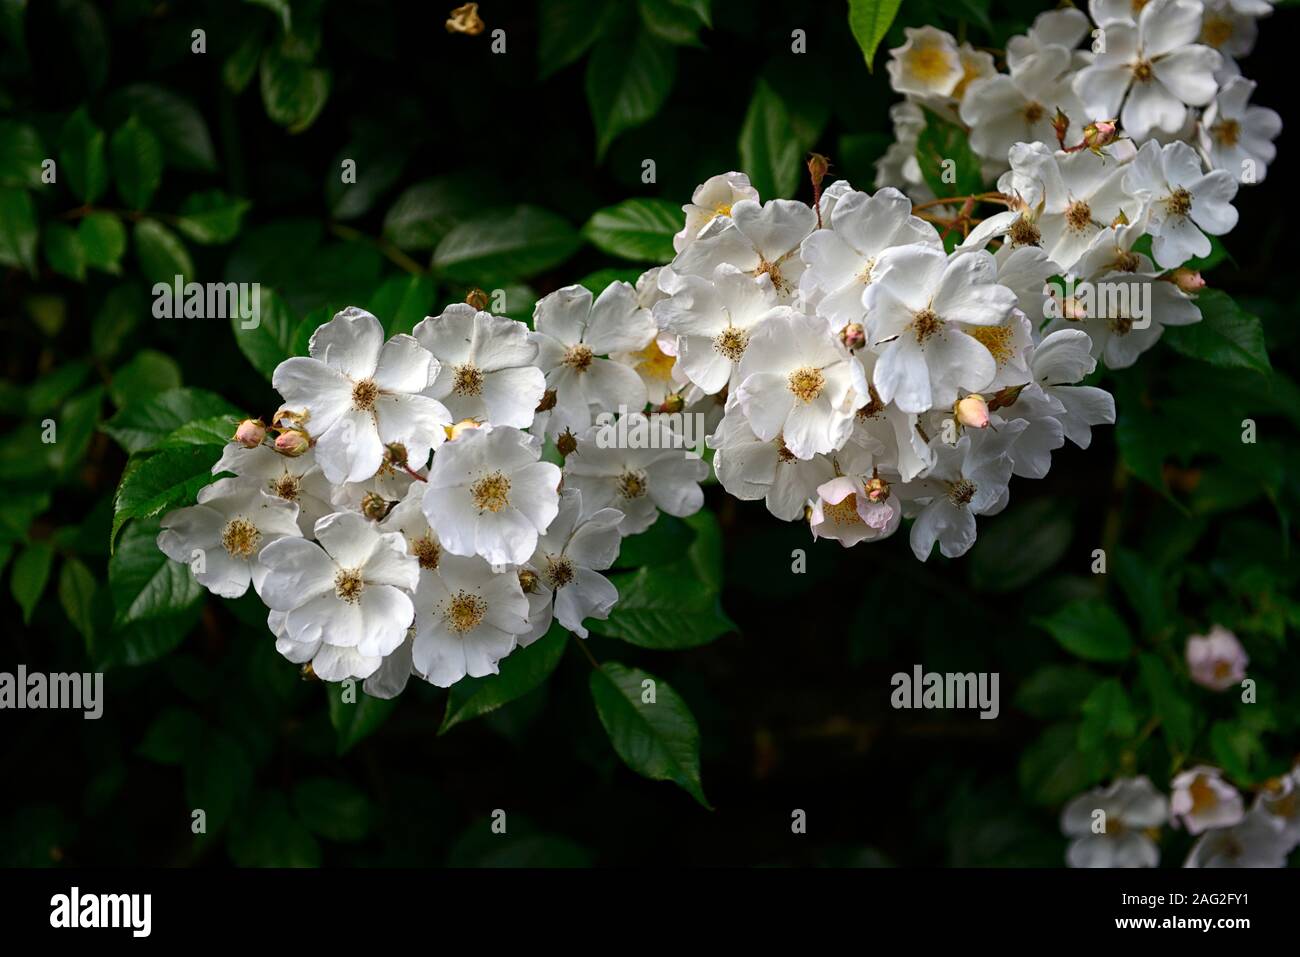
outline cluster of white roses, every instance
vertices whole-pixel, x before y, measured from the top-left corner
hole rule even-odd
[[[1300,766],[1298,762],[1289,772],[1264,782],[1249,809],[1244,796],[1214,766],[1198,765],[1179,773],[1172,781],[1172,795],[1166,799],[1145,776],[1123,778],[1080,795],[1066,805],[1061,815],[1061,829],[1071,840],[1065,857],[1069,866],[1082,868],[1155,867],[1160,861],[1159,829],[1169,823],[1199,837],[1187,856],[1184,867],[1284,867],[1291,852],[1300,844]],[[1249,659],[1237,636],[1218,624],[1205,635],[1189,636],[1184,654],[1192,682],[1218,693],[1242,685]]]
[[[891,535],[908,515],[916,557],[963,555],[975,541],[975,518],[1006,507],[1010,476],[1043,477],[1066,438],[1086,448],[1094,425],[1115,421],[1111,395],[1080,383],[1102,356],[1110,367],[1127,366],[1169,326],[1198,321],[1194,282],[1178,267],[1234,225],[1237,180],[1262,179],[1279,124],[1275,113],[1245,104],[1253,85],[1230,74],[1231,59],[1193,41],[1206,30],[1230,53],[1244,52],[1238,34],[1267,3],[1245,0],[1203,8],[1199,0],[1093,1],[1098,54],[1077,50],[1090,21],[1072,8],[1045,14],[1007,49],[1009,75],[995,74],[991,57],[931,28],[911,31],[888,65],[893,85],[909,97],[897,115],[900,138],[879,169],[920,200],[923,183],[914,153],[923,108],[968,127],[972,147],[987,160],[1007,211],[973,222],[973,201],[936,197],[928,214],[891,185],[867,195],[839,180],[824,191],[813,161],[815,203],[761,199],[742,172],[715,176],[695,190],[670,264],[593,293],[575,284],[538,301],[532,327],[461,303],[386,341],[378,318],[349,308],[314,332],[309,356],[286,359],[272,378],[285,403],[269,425],[246,421],[222,457],[196,505],[165,515],[158,545],[218,595],[239,596],[251,584],[268,605],[279,651],[325,679],[366,678],[370,694],[396,695],[412,673],[441,686],[495,672],[499,659],[543,634],[553,619],[585,638],[584,618],[607,618],[618,593],[601,572],[615,562],[621,537],[646,530],[661,512],[684,517],[701,507],[708,464],[685,450],[683,422],[700,422],[724,489],[846,546]],[[1123,286],[1119,311],[1088,309],[1085,296],[1056,299],[1048,278]],[[613,415],[639,441],[608,440]],[[1132,248],[1149,233],[1155,261]],[[934,222],[962,240],[950,252]],[[1232,38],[1210,23],[1233,23]]]

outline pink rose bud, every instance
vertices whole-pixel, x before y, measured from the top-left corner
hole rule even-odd
[[[873,503],[878,503],[888,500],[890,493],[890,486],[886,481],[878,477],[874,477],[864,482],[864,493],[866,498]]]
[[[1114,141],[1118,134],[1117,120],[1099,120],[1084,127],[1084,141],[1088,148],[1095,152]]]
[[[1198,292],[1206,287],[1206,282],[1199,272],[1188,269],[1184,267],[1180,267],[1171,273],[1170,278],[1179,289],[1185,293],[1193,294]]]
[[[289,429],[280,433],[276,438],[274,445],[275,449],[282,454],[291,457],[302,456],[310,447],[310,438],[305,432],[295,429]]]
[[[1235,635],[1222,626],[1214,625],[1208,635],[1195,635],[1188,638],[1186,649],[1186,658],[1189,671],[1193,681],[1212,690],[1221,691],[1240,683],[1244,678],[1249,659],[1244,649]]]
[[[989,425],[989,411],[987,401],[979,394],[971,394],[957,401],[954,408],[954,414],[959,423],[967,428],[983,429]]]
[[[246,419],[240,423],[234,435],[233,440],[246,448],[255,448],[261,445],[265,438],[267,433],[266,425],[259,419]]]
[[[856,350],[864,347],[866,343],[865,332],[863,326],[858,323],[848,323],[841,333],[841,339],[846,348],[852,350]]]

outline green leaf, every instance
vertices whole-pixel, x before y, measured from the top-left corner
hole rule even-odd
[[[432,250],[455,225],[478,210],[478,198],[489,188],[482,175],[471,171],[419,182],[404,190],[388,211],[384,219],[383,234],[388,240],[404,250]]]
[[[110,389],[110,395],[115,405],[120,408],[140,400],[145,400],[181,386],[181,370],[176,360],[166,354],[150,349],[143,349],[113,373]]]
[[[960,127],[942,120],[934,112],[926,111],[926,125],[918,138],[915,155],[925,182],[938,197],[962,196],[981,192],[984,187],[981,162],[969,147],[968,133]]]
[[[199,419],[211,418],[218,415],[239,416],[239,411],[222,397],[202,389],[182,388],[166,390],[131,402],[105,423],[103,430],[130,453],[150,448],[181,426]]]
[[[291,813],[288,803],[282,795],[268,791],[260,799],[249,814],[233,822],[227,846],[232,859],[240,867],[303,868],[319,868],[321,860],[320,846],[307,827]]]
[[[698,36],[699,29],[704,25],[704,21],[696,11],[673,0],[639,0],[638,5],[642,22],[648,30],[661,39],[676,45],[701,46]]]
[[[638,646],[655,649],[681,649],[704,645],[735,629],[735,625],[722,610],[716,587],[700,579],[690,568],[679,565],[647,566],[635,572],[612,575],[610,579],[619,592],[619,599],[608,620],[591,622],[590,627],[597,633],[621,639]]]
[[[226,60],[222,68],[222,81],[233,94],[240,94],[248,85],[257,70],[265,44],[265,39],[262,31],[254,30],[245,34],[239,44]]]
[[[448,696],[445,714],[438,734],[442,735],[460,723],[485,715],[523,696],[543,684],[554,671],[561,659],[569,633],[555,622],[545,635],[527,647],[515,651],[499,663],[499,674],[481,678],[466,678],[452,686]]]
[[[94,618],[93,607],[97,584],[96,579],[84,562],[74,556],[63,560],[58,587],[60,603],[68,619],[87,642],[88,646],[94,641]]]
[[[161,181],[163,168],[162,144],[149,128],[133,116],[113,134],[110,146],[113,169],[118,192],[131,209],[140,210],[147,209]]]
[[[969,561],[972,587],[982,591],[1005,592],[1017,590],[1046,572],[1063,557],[1073,537],[1073,524],[1068,509],[1063,509],[1060,501],[1052,498],[1041,498],[1017,504],[981,526],[978,540],[971,551]]]
[[[127,244],[127,236],[125,228],[116,216],[103,212],[94,212],[84,217],[78,225],[77,234],[86,265],[113,275],[121,274],[121,260],[125,253]]]
[[[623,539],[615,564],[615,568],[637,568],[647,565],[659,565],[679,562],[696,537],[694,528],[681,519],[671,515],[662,515],[646,530]]]
[[[60,222],[54,222],[47,225],[42,242],[45,258],[53,270],[77,281],[85,281],[86,261],[85,253],[77,233],[72,227]]]
[[[99,663],[118,662],[133,666],[157,659],[179,644],[196,621],[205,590],[194,578],[188,565],[170,560],[156,545],[161,522],[154,518],[132,523],[123,534],[108,563],[108,584],[114,607],[114,631],[105,648],[96,643],[95,658]]]
[[[538,55],[539,77],[543,79],[578,60],[602,34],[611,14],[616,10],[616,5],[609,0],[541,0]]]
[[[659,263],[667,262],[674,257],[673,236],[681,227],[684,219],[680,206],[669,201],[660,199],[631,199],[596,212],[583,228],[583,235],[601,251],[626,259]]]
[[[204,728],[202,718],[188,709],[168,708],[152,721],[136,750],[140,756],[164,765],[182,765],[187,755],[192,753],[200,746]]]
[[[1097,674],[1079,666],[1048,665],[1038,670],[1022,683],[1016,693],[1014,701],[1017,707],[1034,717],[1042,719],[1069,718],[1077,716],[1084,701],[1099,681]]]
[[[283,55],[278,49],[271,48],[264,53],[261,64],[260,85],[263,103],[269,118],[292,134],[303,132],[311,126],[322,111],[330,93],[331,85],[331,72]]]
[[[90,118],[84,105],[69,116],[62,129],[59,151],[59,167],[75,197],[86,203],[93,203],[102,196],[107,186],[108,174],[105,152],[105,137],[103,131],[96,126]]]
[[[518,206],[457,225],[439,243],[433,259],[434,267],[449,280],[490,286],[535,275],[568,259],[581,246],[581,240],[567,221],[548,211],[533,206]]]
[[[210,470],[221,455],[221,446],[204,445],[170,448],[147,457],[131,457],[115,495],[110,545],[124,523],[130,518],[148,518],[172,509],[192,504],[199,490],[214,480]]]
[[[208,834],[217,832],[230,820],[236,809],[243,804],[252,788],[253,770],[248,759],[239,743],[227,733],[211,728],[205,728],[200,741],[184,757],[185,799],[189,810],[204,810]],[[267,842],[284,839],[282,834],[270,833],[263,836]]]
[[[38,228],[35,209],[30,196],[25,189],[14,187],[0,187],[0,265],[23,267],[34,277],[37,273],[37,261],[36,252],[38,236]]]
[[[689,793],[705,808],[711,809],[703,792],[700,778],[699,733],[695,719],[685,701],[663,681],[643,671],[614,662],[606,662],[590,673],[589,684],[597,712],[615,750],[628,767],[648,779],[673,781]]]
[[[1082,721],[1079,728],[1078,743],[1082,751],[1095,751],[1103,749],[1113,742],[1125,742],[1137,733],[1138,719],[1123,685],[1116,679],[1110,678],[1097,684],[1082,705]]]
[[[18,555],[13,564],[10,581],[11,593],[22,609],[23,624],[29,624],[32,614],[44,591],[50,575],[54,554],[51,544],[47,541],[33,543],[25,547]]]
[[[220,415],[194,421],[179,427],[156,443],[156,447],[161,449],[189,445],[224,445],[231,441],[239,420],[237,416]]]
[[[1160,658],[1150,653],[1141,653],[1138,660],[1141,681],[1151,701],[1153,715],[1159,718],[1172,756],[1179,759],[1188,754],[1192,746],[1194,734],[1194,713],[1191,703],[1180,690],[1172,673]]]
[[[749,176],[752,184],[763,198],[789,198],[796,192],[801,177],[803,148],[796,133],[794,122],[785,102],[765,79],[759,77],[740,131],[739,150],[742,167]]]
[[[194,267],[188,251],[179,237],[172,231],[155,220],[142,218],[134,227],[134,238],[137,258],[144,278],[152,284],[162,283],[172,287],[178,274],[184,283],[194,277]]]
[[[49,156],[38,132],[34,127],[12,120],[0,120],[0,186],[39,188],[43,185],[42,178],[42,163]]]
[[[346,781],[326,778],[309,778],[299,783],[293,791],[293,804],[299,818],[312,832],[331,841],[342,842],[360,841],[368,834],[373,822],[373,807],[364,793]]]
[[[90,365],[84,360],[75,360],[65,364],[42,376],[27,391],[27,410],[30,414],[39,415],[53,410],[81,386],[90,373]]]
[[[122,88],[112,98],[112,110],[124,121],[133,115],[151,131],[161,144],[166,163],[177,168],[200,172],[215,172],[217,168],[216,154],[209,131],[201,113],[188,101],[164,87],[148,84],[136,84]]]
[[[91,332],[91,346],[94,357],[106,362],[114,358],[131,332],[138,324],[142,315],[148,314],[148,305],[140,287],[134,284],[119,285],[109,291],[92,323]]]
[[[330,683],[327,688],[330,720],[336,732],[337,742],[337,754],[341,757],[361,741],[375,732],[390,716],[397,706],[398,699],[381,699],[364,694],[356,683],[348,687],[355,696],[355,702],[350,703],[343,700],[344,687],[341,683]]]
[[[1036,619],[1035,623],[1046,629],[1064,649],[1085,660],[1100,662],[1118,662],[1127,659],[1132,649],[1132,640],[1126,626],[1112,608],[1098,599],[1078,599],[1062,607],[1047,619]]]
[[[849,0],[849,23],[850,29],[862,52],[869,70],[873,69],[874,56],[881,41],[888,32],[900,8],[902,0]]]
[[[602,159],[613,140],[621,133],[649,121],[658,111],[670,93],[676,73],[676,56],[674,48],[645,29],[638,29],[631,33],[607,34],[597,44],[588,62],[586,74],[586,94],[596,130],[598,159]]]
[[[94,386],[64,401],[58,417],[59,429],[58,440],[50,450],[49,465],[60,473],[68,474],[82,466],[84,454],[98,427],[105,391],[102,387]]]
[[[1022,752],[1018,770],[1018,776],[1021,789],[1036,804],[1048,807],[1058,807],[1094,783],[1099,776],[1088,758],[1078,748],[1078,724],[1065,723],[1049,726],[1039,738]]]
[[[410,334],[415,325],[431,313],[433,309],[435,289],[432,278],[428,274],[414,275],[401,274],[390,278],[380,288],[367,305],[367,310],[381,319],[389,336],[400,334]]]
[[[294,355],[294,339],[298,322],[281,298],[269,289],[260,288],[258,315],[254,319],[245,320],[235,310],[230,317],[231,326],[237,345],[253,366],[269,381],[277,365],[285,359]]]
[[[1225,293],[1216,289],[1202,291],[1195,300],[1202,313],[1202,322],[1185,326],[1165,327],[1163,339],[1180,354],[1224,368],[1248,368],[1265,374],[1271,370],[1262,323],[1258,318],[1247,313]]]
[[[1210,728],[1210,747],[1216,763],[1232,778],[1242,784],[1254,783],[1255,777],[1251,767],[1256,760],[1267,754],[1255,731],[1241,722],[1216,721]]]
[[[1153,561],[1127,549],[1117,548],[1112,557],[1114,573],[1122,591],[1139,618],[1142,636],[1151,637],[1161,631],[1168,620],[1161,571]]]

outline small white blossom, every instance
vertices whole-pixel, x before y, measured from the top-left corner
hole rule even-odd
[[[1164,825],[1168,818],[1168,801],[1154,787],[1146,776],[1116,780],[1110,787],[1094,789],[1075,798],[1066,805],[1061,816],[1061,828],[1066,836],[1072,838],[1066,857],[1068,865],[1075,868],[1122,868],[1155,867],[1159,861],[1159,847],[1145,831]]]

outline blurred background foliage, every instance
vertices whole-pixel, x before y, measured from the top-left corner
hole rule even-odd
[[[1289,132],[1268,181],[1240,195],[1241,221],[1207,273],[1225,319],[1212,334],[1171,336],[1130,371],[1100,377],[1117,394],[1118,426],[1097,430],[1091,450],[1062,449],[1045,482],[1014,481],[1011,508],[980,526],[980,541],[964,560],[915,563],[904,537],[848,551],[709,488],[709,510],[687,521],[667,519],[624,545],[618,613],[587,644],[602,672],[560,631],[505,661],[502,676],[443,692],[415,681],[398,702],[345,701],[277,656],[258,600],[214,601],[154,548],[158,513],[194,494],[235,416],[273,411],[268,372],[338,307],[362,304],[398,333],[475,286],[505,290],[504,312],[527,320],[537,297],[576,280],[597,288],[669,259],[680,206],[709,174],[741,167],[765,196],[811,197],[801,164],[811,148],[831,156],[832,173],[868,190],[891,133],[880,55],[873,77],[849,27],[847,5],[705,0],[558,0],[481,4],[481,34],[449,33],[439,6],[372,0],[0,1],[0,275],[5,343],[0,461],[0,564],[9,583],[0,669],[107,670],[105,717],[91,722],[69,712],[5,712],[0,862],[14,864],[748,864],[1059,865],[1064,851],[1055,816],[1073,793],[1121,774],[1148,773],[1163,790],[1176,769],[1206,760],[1247,790],[1288,767],[1299,740],[1295,518],[1298,502],[1295,295],[1285,217]],[[637,778],[610,748],[641,668],[662,677],[676,726],[657,731],[699,755],[703,771],[653,755],[628,762],[683,789]],[[999,671],[1002,716],[891,710],[890,676],[919,662],[929,671]],[[932,23],[996,48],[1044,8],[1038,0],[906,0],[881,49],[900,43],[902,26]],[[150,287],[174,277],[262,284],[262,324],[153,318]],[[1185,637],[1220,622],[1247,645],[1258,704],[1192,687],[1182,657]],[[1285,98],[1285,35],[1267,27],[1246,67],[1269,106]],[[1179,864],[1190,839],[1166,830],[1164,861]],[[194,807],[207,809],[207,834],[190,833]],[[496,808],[508,812],[507,837],[488,829]],[[791,574],[792,550],[807,549],[807,573]],[[791,834],[793,810],[807,811],[808,834]],[[1106,575],[1092,574],[1095,548],[1107,552]],[[1257,423],[1257,442],[1242,443],[1243,419]],[[806,53],[792,53],[793,30],[806,31]]]

